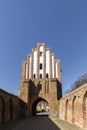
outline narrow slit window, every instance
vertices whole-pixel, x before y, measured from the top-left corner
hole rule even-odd
[[[40,52],[40,56],[42,56],[42,52]]]
[[[40,78],[42,78],[42,74],[40,74]]]
[[[35,73],[33,76],[34,80],[36,77]]]
[[[40,63],[40,70],[42,70],[42,63]]]
[[[49,78],[48,72],[46,75],[46,78]]]

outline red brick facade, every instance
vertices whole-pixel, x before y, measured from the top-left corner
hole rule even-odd
[[[87,128],[87,84],[86,84],[82,86],[70,93],[64,97],[60,99],[59,104],[60,104],[59,107],[59,118],[65,120],[70,121],[68,122],[73,123],[81,127],[86,128]]]
[[[16,96],[13,95],[8,93],[9,92],[3,91],[5,90],[0,89],[0,122],[6,122],[4,121],[14,120],[22,117],[26,117],[27,105],[26,103],[25,103]]]

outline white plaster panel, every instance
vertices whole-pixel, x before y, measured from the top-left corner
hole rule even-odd
[[[39,66],[41,62],[42,64],[42,69],[40,70],[39,68],[39,75],[42,74],[42,79],[43,77],[43,46],[40,46],[39,52],[42,52],[42,56],[39,55]]]
[[[43,57],[41,55],[39,58],[39,67],[41,62],[42,64],[42,69],[40,70],[39,68],[39,76],[41,73],[43,78]]]
[[[29,57],[29,80],[31,77],[31,57]]]
[[[50,73],[49,69],[50,71],[49,67],[50,57],[50,53],[48,49],[46,52],[46,75],[48,73],[50,75],[49,71]]]
[[[36,74],[37,70],[37,51],[34,51],[33,54],[33,74]]]
[[[25,67],[26,71],[26,80],[28,77],[28,66],[27,62]]]
[[[42,79],[43,77],[43,56],[39,56],[39,67],[41,62],[42,64],[42,69],[40,70],[39,68],[39,75],[42,74]]]
[[[43,75],[43,71],[41,70],[40,69],[39,74],[42,74]],[[42,76],[42,77],[43,77],[44,76]]]
[[[43,46],[40,46],[40,50],[39,48],[40,52],[43,52]]]
[[[29,56],[27,62],[28,60],[28,79],[29,77]]]
[[[38,62],[43,63],[43,57],[41,55],[39,58],[40,61]]]
[[[52,56],[52,78],[54,78],[54,56]]]
[[[42,56],[39,56],[39,63],[43,63],[43,46],[40,46],[39,52],[42,52]]]
[[[58,70],[57,65],[58,63],[56,61],[55,65],[56,71],[56,78],[58,78]]]

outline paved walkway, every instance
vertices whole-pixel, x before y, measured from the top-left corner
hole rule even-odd
[[[28,118],[28,119],[24,121],[20,124],[11,130],[61,130],[46,116],[36,116],[34,117]]]
[[[62,130],[83,130],[83,129],[75,125],[63,120],[61,120],[57,118],[52,118],[51,120]]]
[[[59,120],[58,118],[52,118],[51,120],[46,116],[34,116],[36,117],[31,117],[27,119],[25,119],[17,120],[1,124],[0,125],[0,130],[83,130],[75,125],[73,125],[69,123],[66,121]]]

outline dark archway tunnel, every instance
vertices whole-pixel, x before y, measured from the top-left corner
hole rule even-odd
[[[32,112],[32,116],[37,115],[48,115],[49,111],[49,106],[48,102],[44,99],[40,97],[36,99],[33,103],[31,107]]]

